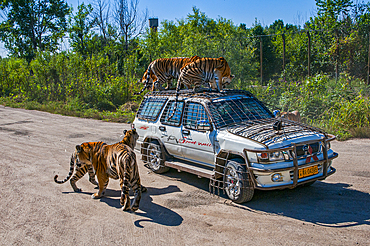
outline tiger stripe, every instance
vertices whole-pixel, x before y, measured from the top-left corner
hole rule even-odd
[[[54,181],[59,184],[60,184],[64,183],[70,179],[73,173],[74,169],[74,159],[75,159],[73,155],[74,154],[72,154],[70,162],[70,170],[67,176],[64,180],[60,181],[57,180],[58,176],[59,175],[55,175],[54,177]]]

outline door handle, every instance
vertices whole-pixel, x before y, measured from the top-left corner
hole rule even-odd
[[[186,130],[182,130],[183,135],[190,135],[190,131]]]
[[[163,126],[159,126],[159,130],[161,131],[165,131],[166,129],[167,128]]]

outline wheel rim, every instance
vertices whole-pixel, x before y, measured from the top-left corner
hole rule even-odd
[[[234,169],[230,168],[227,168],[226,177],[225,183],[226,185],[225,189],[229,197],[230,198],[234,200],[238,198],[240,194],[241,186],[240,180],[237,173]]]
[[[161,164],[161,155],[160,150],[158,146],[153,144],[150,144],[149,148],[148,155],[149,162],[153,170],[158,170],[160,168]]]

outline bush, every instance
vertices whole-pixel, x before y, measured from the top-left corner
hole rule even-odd
[[[87,57],[72,53],[53,54],[49,53],[40,53],[29,65],[25,60],[12,58],[0,59],[0,103],[9,106],[40,110],[67,115],[122,122],[132,122],[142,96],[133,94],[141,89],[137,81],[143,75],[138,59],[135,55],[120,56],[119,63],[103,55],[94,55]],[[310,124],[324,129],[338,136],[339,139],[346,139],[352,137],[369,137],[369,125],[370,105],[369,101],[370,89],[363,81],[353,78],[346,74],[342,74],[338,80],[331,79],[326,75],[318,75],[301,81],[285,80],[282,76],[279,80],[271,81],[265,86],[258,85],[259,81],[244,82],[239,78],[234,79],[233,84],[235,88],[249,90],[271,110],[292,111],[299,110],[303,120]]]

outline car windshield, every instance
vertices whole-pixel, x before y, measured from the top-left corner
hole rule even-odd
[[[261,119],[274,118],[273,114],[260,102],[254,98],[248,97],[234,97],[236,98],[217,99],[212,101],[208,103],[208,107],[212,118],[216,127],[219,128],[242,122]]]

